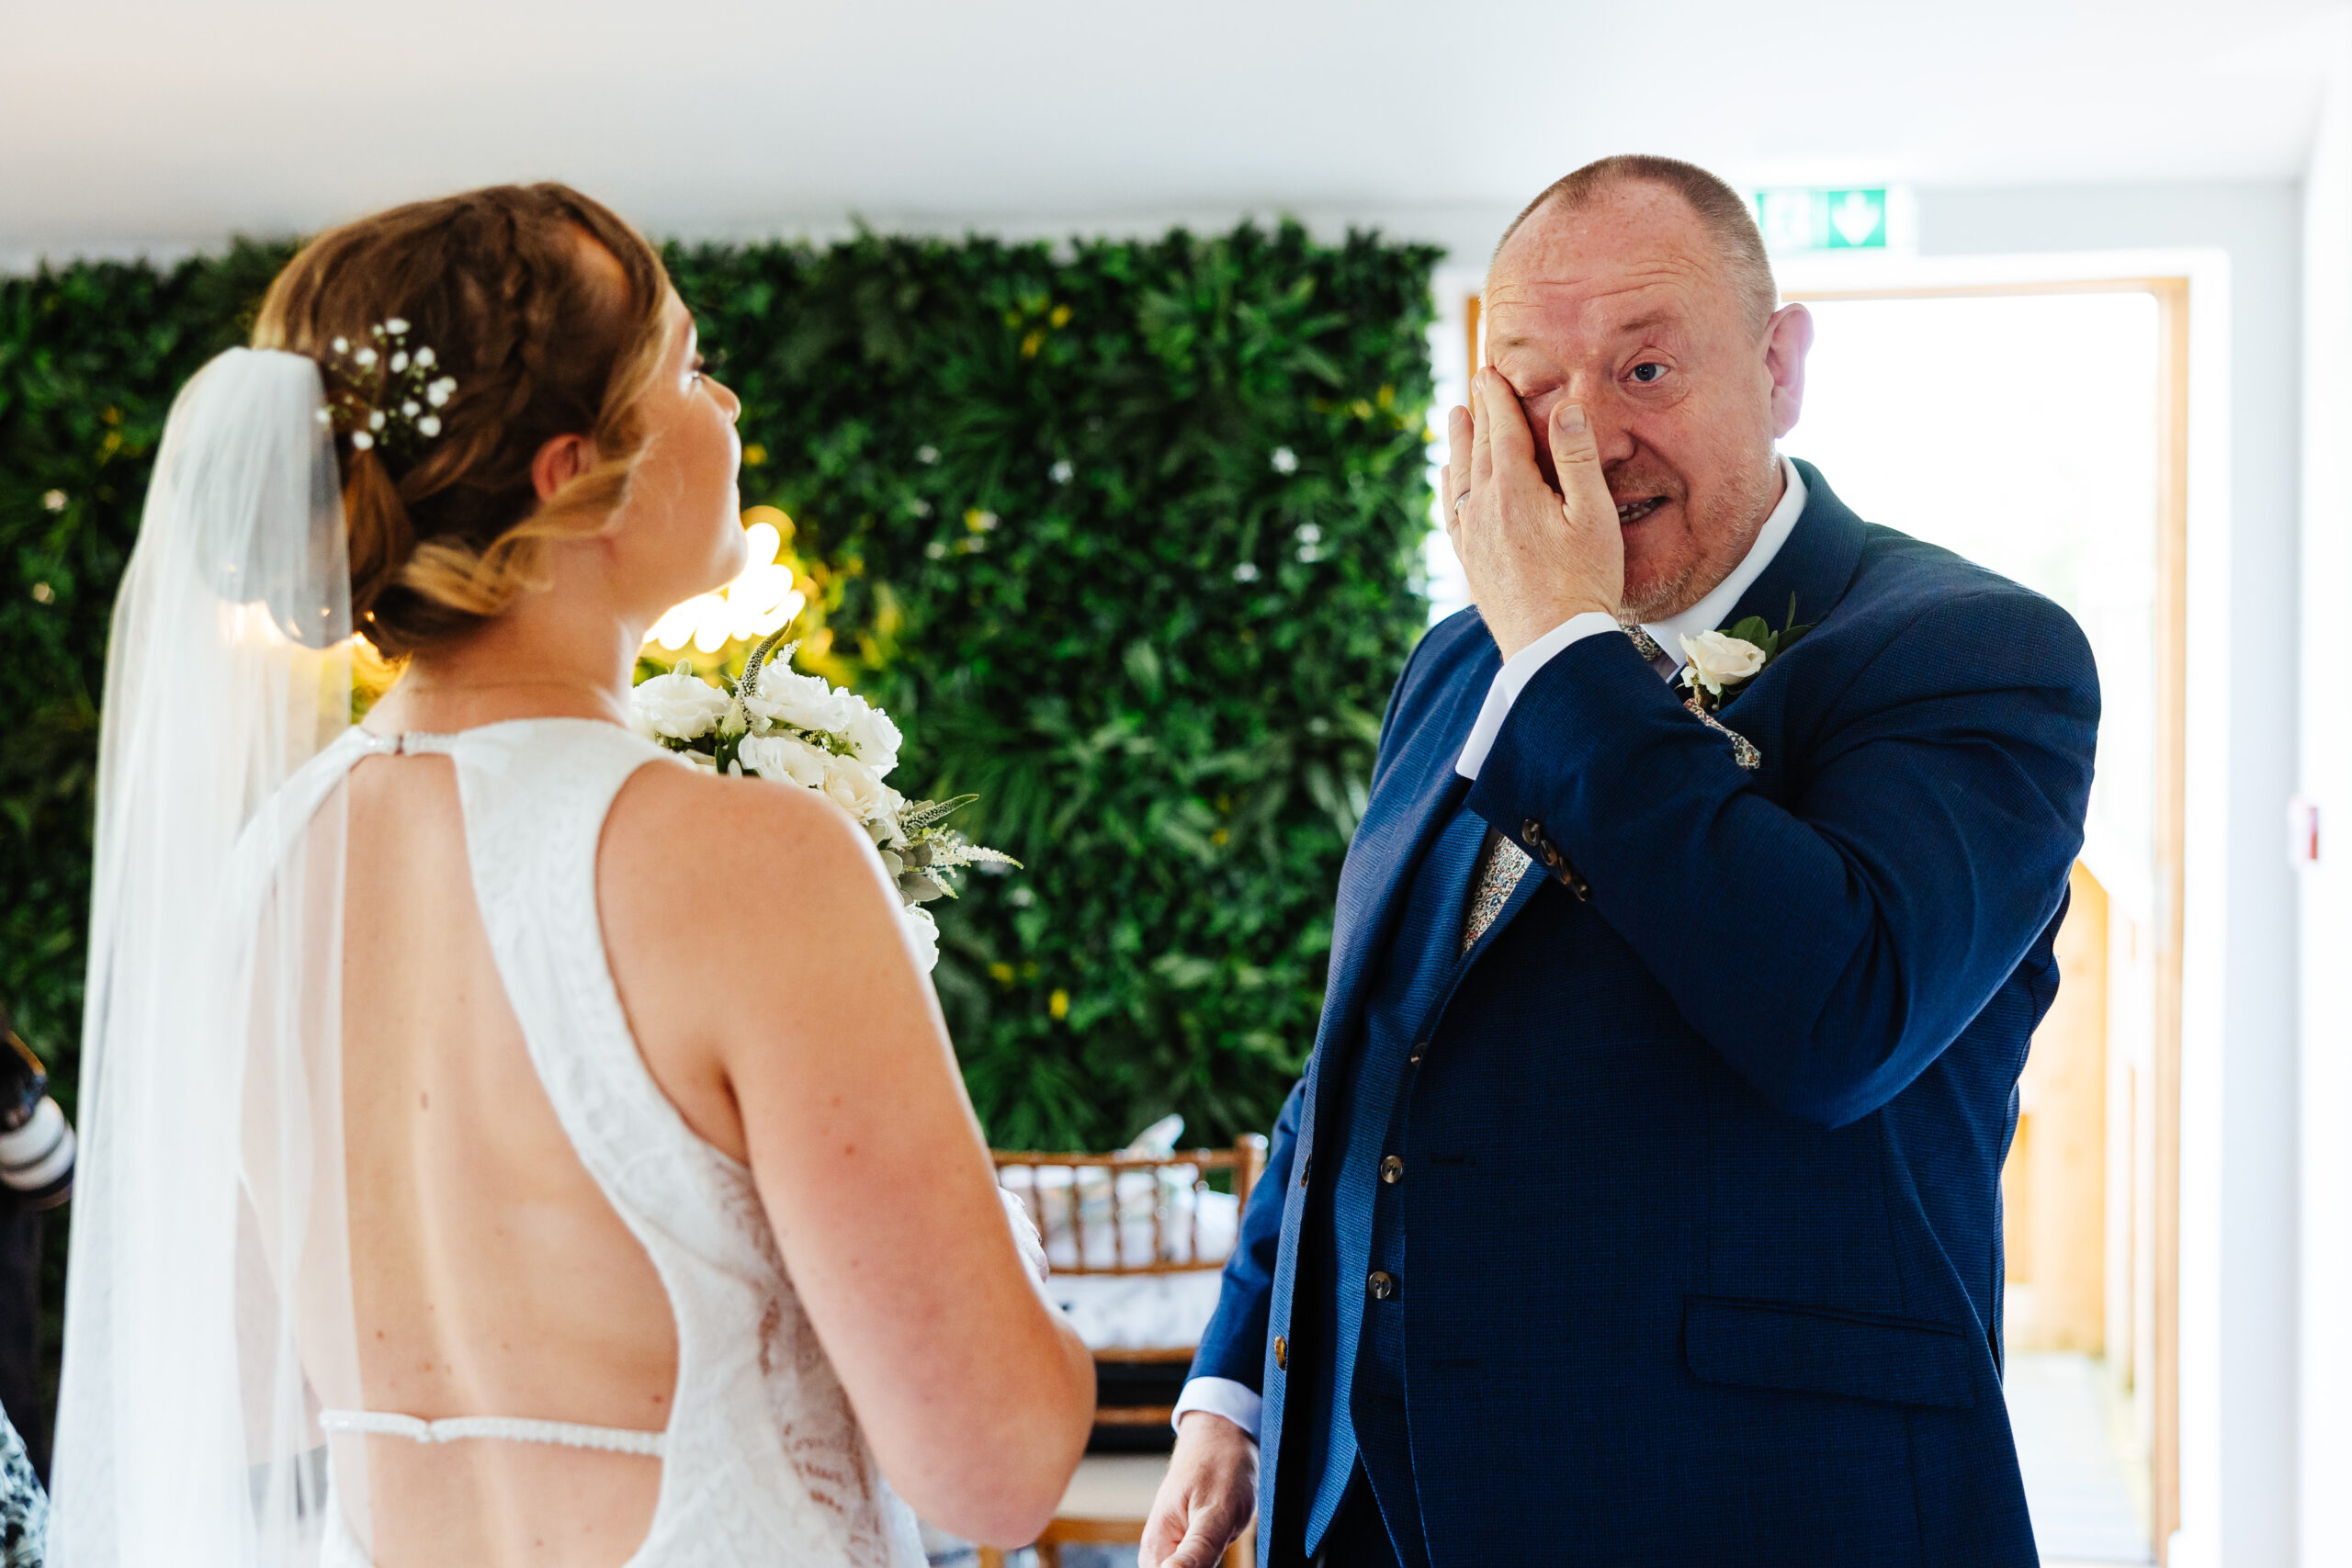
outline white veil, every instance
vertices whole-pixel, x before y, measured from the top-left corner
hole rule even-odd
[[[282,787],[350,722],[349,588],[338,473],[318,367],[299,355],[235,349],[205,366],[175,402],[112,623],[102,722],[80,1121],[85,1159],[74,1220],[49,1561],[62,1568],[237,1568],[316,1562],[326,1473],[312,1381],[354,1364],[342,1185],[340,1053],[342,793]],[[311,1379],[295,1346],[297,1280],[308,1291],[300,1314]]]

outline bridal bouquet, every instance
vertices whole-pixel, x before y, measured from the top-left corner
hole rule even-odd
[[[929,970],[938,960],[938,928],[924,905],[956,894],[948,873],[974,864],[1019,865],[1010,855],[972,843],[944,822],[978,795],[911,803],[883,782],[895,766],[901,735],[886,713],[856,694],[788,667],[797,644],[780,647],[781,632],[756,647],[740,679],[715,685],[696,675],[686,662],[639,683],[632,694],[631,720],[638,731],[696,766],[732,775],[751,774],[818,791],[842,807],[870,834],[899,890],[904,918]]]

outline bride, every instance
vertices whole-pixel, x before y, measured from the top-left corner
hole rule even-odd
[[[275,281],[253,336],[201,370],[175,406],[113,626],[104,711],[84,1089],[85,1162],[71,1266],[51,1560],[64,1568],[521,1565],[920,1564],[910,1506],[944,1529],[1005,1545],[1030,1540],[1060,1497],[1091,1418],[1091,1362],[1031,1273],[1043,1260],[1009,1223],[932,993],[908,952],[892,890],[865,835],[817,794],[696,772],[626,728],[634,658],[658,615],[739,570],[737,399],[703,371],[693,322],[650,247],[604,208],[560,186],[490,189],[383,212],[319,237]],[[406,668],[361,728],[350,728],[352,632]]]

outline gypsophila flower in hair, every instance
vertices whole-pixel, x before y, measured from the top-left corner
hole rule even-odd
[[[319,422],[350,439],[354,451],[369,451],[379,442],[403,457],[441,434],[444,424],[438,412],[454,394],[458,384],[453,377],[427,378],[438,362],[435,350],[424,344],[412,349],[406,342],[411,327],[405,319],[395,315],[369,329],[374,344],[364,343],[355,350],[347,337],[334,337],[323,370],[328,405],[318,412]]]

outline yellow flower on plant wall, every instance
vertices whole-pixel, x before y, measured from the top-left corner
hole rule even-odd
[[[1048,1006],[1049,1014],[1057,1021],[1066,1019],[1070,1005],[1068,990],[1057,987],[1050,995]]]
[[[767,451],[763,444],[754,443],[744,446],[742,457],[743,463],[749,467],[759,467],[764,465],[768,457]]]

